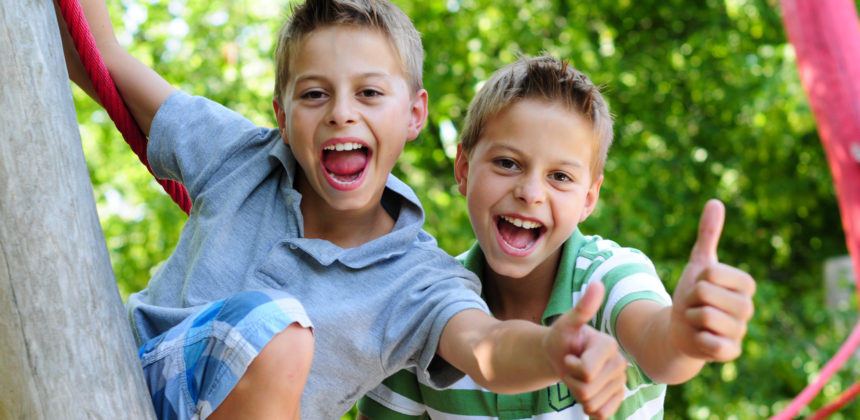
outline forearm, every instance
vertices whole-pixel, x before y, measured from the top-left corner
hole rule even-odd
[[[75,47],[59,6],[55,0],[54,3],[59,31],[61,38],[66,65],[70,79],[94,100],[99,101],[96,91],[87,74]]]
[[[683,353],[673,343],[670,332],[672,307],[668,306],[653,312],[651,316],[644,318],[639,314],[640,319],[646,319],[642,326],[634,328],[633,331],[617,331],[624,348],[636,361],[649,378],[660,383],[677,384],[685,382],[697,375],[704,365],[706,360],[690,357]]]
[[[494,392],[507,394],[527,392],[543,388],[560,381],[560,377],[555,374],[544,349],[542,341],[548,329],[530,322],[521,320],[499,321],[477,310],[469,310],[456,315],[445,328],[438,352],[447,361],[470,376],[476,383]]]
[[[101,56],[119,92],[144,134],[148,135],[152,120],[159,107],[175,89],[155,72],[135,58],[119,45],[114,32],[107,8],[103,0],[82,0],[81,5],[89,27]],[[60,30],[63,41],[64,53],[70,78],[88,94],[96,100],[100,101],[75,49],[67,28],[61,17],[58,16]]]
[[[175,88],[168,83],[156,72],[135,58],[116,42],[98,48],[103,52],[103,59],[120,94],[129,110],[144,134],[148,136],[155,115],[163,102],[174,92]]]

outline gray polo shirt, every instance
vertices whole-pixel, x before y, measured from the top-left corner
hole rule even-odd
[[[315,351],[311,373],[302,398],[302,418],[334,420],[350,409],[355,400],[396,371],[413,365],[432,384],[445,387],[463,375],[434,355],[442,329],[454,314],[470,307],[488,311],[479,294],[480,284],[474,275],[437,247],[435,240],[422,229],[424,213],[412,189],[390,175],[381,201],[396,221],[393,232],[356,248],[344,249],[324,240],[303,238],[303,218],[299,207],[301,196],[292,186],[298,167],[289,147],[282,142],[276,129],[261,128],[232,111],[206,99],[177,91],[161,106],[153,122],[147,154],[156,176],[183,181],[194,203],[175,250],[143,290],[130,296],[126,307],[139,345],[157,336],[196,311],[199,306],[243,290],[275,288],[290,293],[302,303],[314,325]]]

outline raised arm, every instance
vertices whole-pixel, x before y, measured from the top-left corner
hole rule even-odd
[[[747,324],[753,313],[752,297],[755,291],[755,283],[750,275],[734,267],[719,263],[717,256],[717,247],[725,216],[725,209],[719,200],[711,200],[706,205],[700,223],[698,237],[691,253],[690,259],[674,292],[672,307],[663,307],[655,302],[643,300],[632,302],[623,309],[616,320],[616,330],[620,343],[650,378],[661,383],[674,384],[685,382],[695,376],[707,361],[728,361],[737,358],[741,352],[741,342],[747,330]]]
[[[478,310],[468,310],[455,315],[446,325],[441,338],[438,353],[450,363],[470,376],[476,383],[496,393],[520,393],[540,389],[559,382],[565,383],[589,415],[599,418],[606,418],[615,412],[623,399],[626,363],[612,338],[587,325],[600,308],[604,293],[603,283],[590,284],[585,294],[575,307],[563,315],[549,328],[522,320],[499,321]]]
[[[144,134],[148,136],[154,115],[162,104],[175,89],[154,71],[129,54],[117,41],[106,5],[102,0],[80,0],[83,11],[100,53],[121,95]],[[93,87],[85,72],[63,19],[58,16],[58,21],[63,43],[63,47],[70,78],[87,93],[98,101]]]

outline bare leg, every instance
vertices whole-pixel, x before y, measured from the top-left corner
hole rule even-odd
[[[259,354],[252,362],[235,387],[209,418],[213,420],[260,419],[292,420],[300,418],[300,398],[310,370],[314,345],[312,332],[296,323],[293,323],[267,343]]]

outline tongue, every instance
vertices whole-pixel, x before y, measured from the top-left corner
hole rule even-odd
[[[342,151],[328,151],[324,153],[324,159],[323,163],[326,169],[331,173],[338,176],[350,176],[359,174],[364,168],[367,160],[366,151],[359,149],[360,150]]]
[[[499,224],[499,231],[504,241],[516,248],[521,249],[526,249],[535,238],[536,234],[535,230],[529,229],[519,228],[508,222],[501,220]]]

